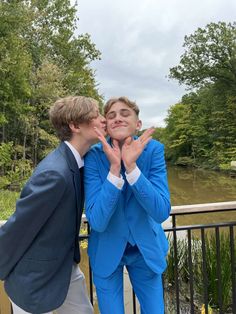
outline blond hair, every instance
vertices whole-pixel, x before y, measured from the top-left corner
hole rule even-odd
[[[122,102],[132,109],[136,114],[138,118],[139,114],[139,108],[135,102],[130,100],[126,97],[124,96],[123,96],[116,98],[112,98],[107,101],[104,107],[104,114],[106,115],[113,105],[118,102]]]
[[[97,117],[97,114],[94,109],[98,108],[98,102],[94,99],[89,97],[81,96],[69,96],[64,98],[58,99],[52,106],[49,111],[49,116],[50,120],[56,131],[57,135],[60,140],[70,140],[72,135],[71,128],[70,130],[69,124],[73,124],[77,126],[82,123],[89,123],[92,119]]]

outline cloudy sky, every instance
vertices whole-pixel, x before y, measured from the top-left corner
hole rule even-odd
[[[101,60],[92,63],[92,67],[96,70],[96,77],[99,84],[99,91],[106,101],[111,97],[124,95],[137,102],[141,111],[141,118],[143,122],[143,128],[154,126],[165,126],[164,120],[167,115],[168,108],[180,100],[185,91],[184,86],[179,86],[177,81],[168,79],[169,69],[179,64],[180,57],[183,51],[184,36],[192,34],[198,27],[204,28],[208,23],[221,21],[232,22],[236,20],[236,0],[149,0],[78,0],[78,15],[79,19],[78,28],[79,33],[89,33],[92,40],[101,53]]]

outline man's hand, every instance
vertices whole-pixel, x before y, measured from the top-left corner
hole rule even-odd
[[[152,139],[152,135],[155,129],[154,128],[150,128],[145,131],[137,140],[134,140],[131,136],[126,139],[122,147],[121,152],[121,160],[122,158],[127,173],[128,173],[135,169],[136,165],[136,161],[143,151],[147,143]]]
[[[114,175],[118,177],[120,177],[121,163],[121,152],[118,141],[113,139],[112,142],[112,147],[107,143],[106,139],[102,133],[95,127],[94,128],[94,129],[97,135],[103,146],[103,149],[110,163],[110,172]]]

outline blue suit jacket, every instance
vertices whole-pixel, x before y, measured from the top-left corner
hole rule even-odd
[[[106,179],[110,168],[109,162],[102,148],[102,144],[98,144],[91,149],[86,156],[85,161],[85,174],[84,178],[85,188],[85,202],[87,218],[91,227],[91,233],[89,241],[88,253],[90,257],[93,272],[101,277],[107,277],[116,269],[119,264],[124,252],[130,231],[148,266],[156,273],[162,273],[166,267],[166,261],[165,257],[168,250],[168,243],[161,225],[168,217],[171,209],[164,156],[164,146],[155,140],[151,140],[146,147],[137,161],[137,165],[142,172],[136,183],[131,186],[126,182],[121,191]]]
[[[19,306],[28,312],[36,314],[50,311],[60,306],[66,297],[68,291],[73,263],[80,260],[78,240],[78,233],[81,215],[81,199],[79,183],[79,170],[73,154],[64,142],[59,147],[51,153],[38,165],[30,179],[26,184],[16,205],[16,211],[0,229],[0,278],[5,281],[5,289],[10,298]]]

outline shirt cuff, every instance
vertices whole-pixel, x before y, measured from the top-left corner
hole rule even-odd
[[[118,177],[114,175],[110,172],[109,172],[107,177],[108,181],[114,185],[120,190],[121,190],[124,184],[124,180],[121,174],[121,177]]]
[[[126,173],[125,171],[126,178],[129,184],[132,185],[137,181],[141,173],[140,169],[136,166],[134,170],[133,169],[130,173]]]

